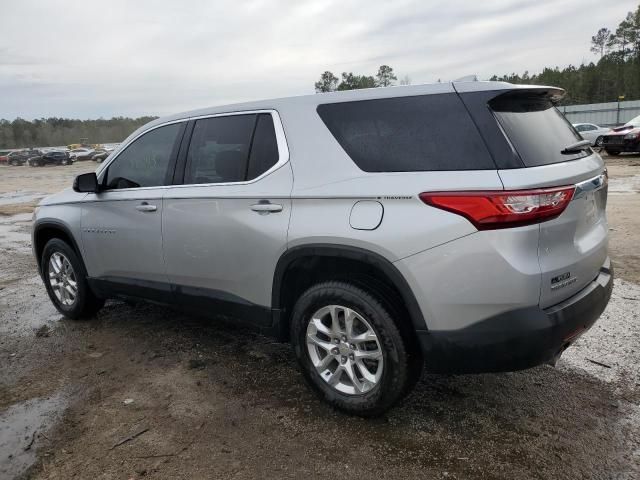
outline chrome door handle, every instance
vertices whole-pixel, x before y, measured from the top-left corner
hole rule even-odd
[[[280,212],[283,210],[283,206],[279,204],[265,203],[259,203],[251,205],[251,210],[261,213],[271,213]]]
[[[155,212],[157,209],[156,205],[151,205],[146,202],[143,202],[135,207],[137,210],[143,212]]]

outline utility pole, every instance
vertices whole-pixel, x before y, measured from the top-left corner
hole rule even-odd
[[[625,96],[624,95],[620,95],[619,97],[618,95],[617,108],[617,116],[616,125],[619,126],[620,124],[620,102],[624,100]]]

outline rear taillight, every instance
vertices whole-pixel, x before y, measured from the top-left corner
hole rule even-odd
[[[551,188],[509,191],[426,192],[419,195],[420,199],[428,205],[457,214],[464,216],[479,230],[485,230],[514,227],[537,223],[555,218],[563,212],[573,197],[575,186],[564,186]]]

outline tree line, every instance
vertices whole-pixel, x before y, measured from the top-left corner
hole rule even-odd
[[[521,74],[494,75],[488,80],[524,84],[550,85],[560,87],[568,91],[562,103],[566,105],[617,101],[622,96],[627,100],[640,99],[640,6],[633,12],[629,12],[614,31],[606,27],[601,28],[591,39],[590,50],[600,56],[597,62],[584,63],[578,66],[570,65],[564,68],[554,67],[545,67],[541,73],[531,74],[527,71]],[[322,73],[319,81],[315,83],[316,93],[387,86],[394,85],[397,79],[391,67],[382,65],[375,76],[360,75],[352,73],[343,72],[340,79],[328,70]],[[410,77],[405,77],[399,84],[410,84]]]
[[[121,142],[136,129],[158,117],[146,116],[137,118],[116,117],[109,119],[83,120],[60,118],[55,117],[38,119],[30,121],[19,118],[12,121],[0,119],[0,148],[22,148],[52,146],[62,146],[70,144],[79,143],[85,139],[89,143],[110,143]]]

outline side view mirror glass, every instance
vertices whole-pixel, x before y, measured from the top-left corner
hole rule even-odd
[[[100,190],[97,177],[94,172],[82,174],[77,176],[74,181],[73,186],[74,191],[78,192],[89,193],[98,193]]]

